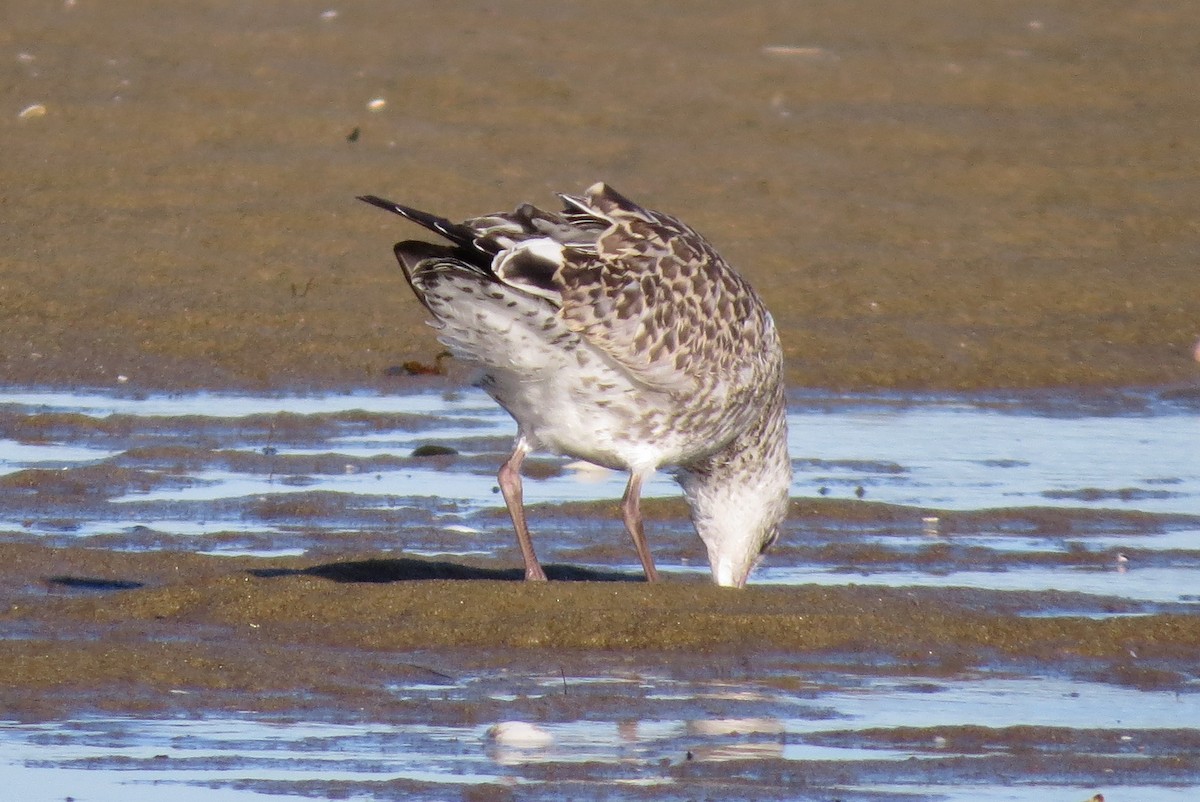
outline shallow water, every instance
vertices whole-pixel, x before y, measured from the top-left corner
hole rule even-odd
[[[1171,729],[1200,719],[1200,695],[1130,690],[1079,680],[981,675],[922,681],[832,671],[812,672],[798,685],[788,674],[803,667],[778,664],[767,677],[677,678],[625,663],[591,678],[562,673],[531,675],[503,669],[392,689],[430,721],[301,720],[243,713],[191,718],[94,717],[32,724],[0,724],[9,777],[33,799],[152,800],[165,798],[196,800],[244,799],[257,793],[379,798],[455,799],[471,786],[488,786],[491,799],[502,789],[519,789],[523,798],[562,798],[555,776],[569,776],[574,798],[603,798],[617,788],[642,789],[654,798],[683,799],[722,788],[727,795],[758,799],[771,788],[802,787],[800,771],[837,774],[832,792],[855,798],[977,799],[977,773],[1023,764],[1031,776],[985,799],[1074,799],[1102,787],[1115,799],[1183,800],[1200,790],[1197,778],[1160,771],[1155,785],[1150,764],[1168,762],[1189,744]],[[526,720],[454,722],[467,700]],[[904,778],[885,787],[872,779],[890,771]],[[1038,760],[1067,748],[1051,769]],[[1098,777],[1087,777],[1088,760],[1099,764]],[[636,698],[636,715],[628,711],[628,697]]]
[[[1033,396],[996,398],[794,397],[790,408],[791,451],[796,465],[793,497],[901,504],[899,517],[794,522],[756,579],[763,582],[958,586],[1037,591],[1053,588],[1153,602],[1196,601],[1200,544],[1200,417],[1191,407],[1128,392],[1090,399]],[[25,392],[0,394],[0,410],[11,434],[0,443],[0,479],[38,468],[58,471],[64,480],[83,469],[128,468],[135,476],[84,475],[86,489],[10,495],[0,532],[134,549],[174,546],[215,553],[288,554],[360,545],[422,555],[507,557],[514,549],[494,477],[515,432],[513,422],[479,391],[443,394],[276,397],[227,395],[135,396]],[[544,559],[635,569],[615,515],[605,508],[544,527],[533,526]],[[545,456],[524,485],[527,504],[618,500],[625,476]],[[705,572],[707,563],[688,524],[674,520],[655,524],[651,539],[664,569]],[[678,487],[665,471],[646,484],[645,497],[678,497]],[[430,444],[455,450],[452,457],[413,458],[413,450]],[[853,544],[888,552],[868,561],[845,552]],[[944,513],[989,516],[974,524]]]
[[[578,798],[778,797],[782,789],[810,788],[814,798],[872,799],[1081,800],[1103,790],[1108,798],[1176,802],[1200,793],[1193,760],[1200,696],[1191,680],[1165,689],[1007,667],[944,673],[913,667],[804,664],[780,655],[712,659],[686,673],[665,672],[653,658],[480,656],[473,660],[430,654],[431,679],[390,689],[410,714],[343,710],[288,715],[246,711],[172,716],[103,716],[0,724],[0,779],[34,800],[242,800],[265,794],[460,799],[475,787],[486,798],[558,798],[565,781]],[[793,397],[790,411],[795,497],[827,505],[794,521],[755,581],[774,584],[847,584],[1080,593],[1065,610],[1060,593],[1034,614],[1123,615],[1195,608],[1200,599],[1200,461],[1194,457],[1200,418],[1193,408],[1130,392],[1097,400],[1061,396],[985,398]],[[516,561],[493,475],[514,433],[512,422],[479,392],[312,397],[80,395],[32,392],[0,394],[0,481],[6,482],[0,538],[129,550],[178,549],[223,554],[307,554],[321,558],[366,552]],[[543,560],[636,571],[610,507],[545,507],[531,513]],[[532,503],[619,499],[623,476],[532,459],[526,498]],[[687,521],[671,514],[652,520],[650,542],[665,573],[706,573],[703,555]],[[645,488],[647,497],[679,495],[665,473]],[[454,448],[456,455],[413,459],[413,449],[430,444]]]
[[[10,48],[0,166],[7,187],[1,365],[7,382],[175,387],[387,386],[402,359],[428,360],[436,346],[387,249],[404,231],[351,199],[375,191],[455,216],[547,199],[603,179],[694,224],[750,275],[776,314],[794,378],[819,386],[968,387],[1195,382],[1198,152],[1193,5],[957,3],[953,13],[895,3],[718,3],[683,14],[642,3],[447,4],[105,3],[12,2],[1,38]],[[1003,665],[989,676],[881,666],[776,665],[752,649],[732,660],[704,657],[691,675],[667,675],[651,656],[627,663],[565,656],[562,677],[544,654],[431,660],[447,679],[394,689],[410,716],[353,708],[275,713],[187,708],[174,717],[82,713],[0,727],[0,795],[32,800],[249,799],[272,793],[313,798],[737,798],[1041,800],[1191,800],[1198,797],[1194,697],[1098,679]],[[803,504],[758,581],[959,585],[1083,591],[1074,601],[1039,591],[1040,613],[1106,616],[1195,608],[1198,532],[1194,466],[1195,414],[1135,393],[1111,399],[794,398],[798,498],[908,503],[897,511]],[[449,411],[441,397],[56,396],[35,392],[0,410],[0,539],[113,550],[304,555],[315,564],[367,552],[517,560],[491,484],[511,430],[494,409]],[[548,560],[633,569],[628,547],[609,504],[591,511],[535,510],[535,534]],[[651,521],[651,543],[665,572],[706,570],[688,523],[672,513]],[[528,491],[545,500],[619,497],[620,479],[585,485],[556,460],[539,461]],[[514,761],[479,736],[506,718],[536,722],[555,740]],[[926,703],[962,725],[863,733],[895,709],[923,712]],[[1063,715],[1068,731],[969,732],[969,728],[1017,719]],[[126,591],[35,586],[39,602],[112,600]],[[1112,711],[1146,705],[1168,729],[1127,732]],[[407,449],[430,440],[461,446],[458,460],[410,461]],[[825,707],[861,716],[827,723],[814,716]],[[41,404],[85,418],[35,419]],[[183,622],[165,621],[169,637],[196,637]],[[850,727],[845,737],[803,728]],[[650,492],[677,494],[665,477]]]

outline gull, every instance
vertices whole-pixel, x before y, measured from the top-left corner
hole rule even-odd
[[[521,551],[527,580],[545,580],[526,522],[520,469],[527,454],[539,449],[629,473],[620,511],[648,581],[659,579],[641,520],[640,500],[643,483],[658,469],[671,469],[680,483],[717,585],[741,587],[778,534],[787,510],[792,470],[788,453],[781,346],[773,319],[756,292],[699,233],[674,217],[642,207],[599,182],[580,195],[560,194],[564,210],[550,213],[528,204],[458,223],[369,194],[358,199],[397,214],[447,239],[448,245],[407,239],[394,246],[395,255],[411,288],[428,313],[439,339],[453,354],[481,368],[480,386],[516,420],[518,430],[512,452],[497,475]]]

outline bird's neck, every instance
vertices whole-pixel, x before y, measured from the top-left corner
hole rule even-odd
[[[763,551],[775,537],[787,510],[792,471],[787,446],[786,408],[782,386],[778,384],[764,397],[759,415],[721,450],[681,468],[678,477],[687,497],[697,532],[705,543],[716,574],[718,569],[731,571],[736,581],[743,582]]]

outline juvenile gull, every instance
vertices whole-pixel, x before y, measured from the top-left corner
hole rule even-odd
[[[791,471],[787,443],[781,348],[771,316],[751,286],[693,229],[673,217],[641,207],[600,182],[580,196],[562,195],[563,212],[547,212],[530,205],[457,223],[374,196],[359,199],[402,216],[448,239],[450,246],[403,240],[394,247],[396,256],[413,291],[429,312],[440,340],[457,356],[482,367],[481,386],[518,422],[513,452],[497,475],[523,555],[526,580],[546,580],[535,554],[524,514],[520,468],[529,451],[543,449],[630,473],[620,510],[649,582],[658,579],[639,510],[642,484],[658,468],[673,467],[686,496],[696,531],[705,544],[716,584],[740,587],[777,536],[787,509]]]

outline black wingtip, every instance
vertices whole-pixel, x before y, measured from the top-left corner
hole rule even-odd
[[[401,214],[399,205],[385,199],[372,195],[359,195],[356,199],[398,214]]]
[[[471,229],[436,215],[411,207],[372,195],[356,196],[360,200],[399,215],[459,244],[469,244],[474,238],[475,234]]]
[[[356,199],[396,214],[440,233],[438,226],[447,227],[453,227],[457,225],[450,221],[415,208],[373,195],[360,195]]]

